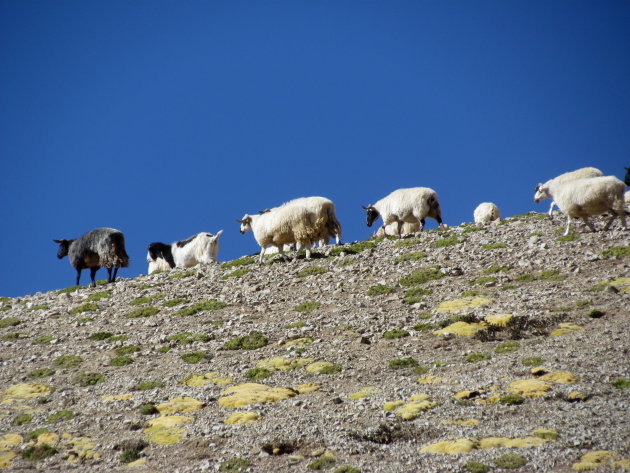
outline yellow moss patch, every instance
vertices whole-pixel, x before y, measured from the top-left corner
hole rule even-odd
[[[484,320],[489,324],[493,326],[506,327],[512,318],[512,314],[494,314],[490,315],[484,316]]]
[[[309,345],[313,343],[313,339],[310,337],[303,337],[305,338],[300,338],[286,342],[284,345],[284,347],[302,346]]]
[[[272,402],[288,399],[295,396],[296,392],[287,388],[274,388],[258,383],[243,383],[229,388],[223,391],[224,397],[219,398],[218,402],[222,407],[231,408],[244,407],[248,405]]]
[[[316,384],[312,383],[303,383],[305,384],[300,384],[292,387],[300,394],[305,394],[310,393],[316,391],[320,389],[320,386]]]
[[[96,444],[93,440],[88,437],[77,437],[68,441],[68,443],[72,445],[71,451],[75,454],[80,458],[89,459],[97,459],[101,457],[96,451]]]
[[[425,394],[415,394],[409,397],[410,402],[411,401],[422,401],[427,400],[431,397],[429,395]]]
[[[538,437],[511,438],[497,437],[490,437],[479,440],[479,448],[484,449],[488,449],[501,447],[514,448],[527,448],[541,445],[547,442],[548,440]]]
[[[0,440],[0,449],[6,449],[16,447],[20,445],[23,441],[23,437],[18,434],[5,434]]]
[[[210,382],[221,386],[233,383],[233,377],[220,377],[218,372],[215,371],[204,374],[192,374],[182,381],[182,384],[193,387],[200,387]]]
[[[614,458],[618,456],[618,453],[613,451],[600,450],[587,453],[581,457],[579,462],[573,464],[572,469],[579,471],[586,471],[595,469],[607,463]]]
[[[421,401],[412,401],[405,404],[396,409],[394,413],[405,420],[409,420],[417,418],[422,412],[428,410],[437,406],[436,402],[426,400]]]
[[[586,401],[589,399],[589,395],[578,391],[574,391],[568,394],[568,399],[572,401]]]
[[[7,468],[11,467],[13,459],[17,456],[17,453],[9,451],[0,451],[0,469],[3,468]]]
[[[259,413],[249,411],[247,412],[238,412],[234,413],[223,421],[225,424],[232,425],[240,425],[258,421],[262,418]]]
[[[420,449],[420,452],[424,453],[447,454],[451,454],[453,455],[469,453],[476,447],[476,443],[467,439],[459,439],[454,441],[444,441],[428,445]]]
[[[326,372],[333,369],[336,365],[332,364],[334,363],[324,362],[316,362],[309,364],[305,369],[309,372],[319,373]]]
[[[430,375],[416,379],[418,383],[427,384],[435,384],[440,383],[446,381],[446,378],[434,376],[433,375]]]
[[[133,467],[142,466],[146,464],[147,463],[147,459],[146,458],[142,458],[135,461],[131,462],[126,465],[129,467]]]
[[[189,397],[177,397],[179,398],[174,398],[166,403],[161,404],[157,406],[157,410],[162,414],[173,414],[178,412],[183,413],[191,412],[202,409],[205,404],[193,398]]]
[[[572,384],[578,381],[577,376],[572,373],[568,371],[564,371],[560,370],[546,374],[539,378],[543,380],[548,381],[555,383],[566,384]]]
[[[170,445],[181,441],[185,434],[185,430],[176,426],[192,422],[194,420],[192,417],[182,416],[163,416],[149,421],[150,427],[144,430],[144,433],[147,434],[147,438],[152,442],[159,445]]]
[[[441,313],[460,313],[475,308],[489,305],[493,302],[493,298],[474,296],[472,297],[466,297],[454,299],[449,301],[445,301],[439,304],[435,311]]]
[[[10,386],[5,390],[0,393],[1,398],[0,403],[5,404],[13,404],[19,401],[30,399],[48,394],[52,391],[49,386],[42,384],[26,383],[22,383]]]
[[[613,468],[618,468],[624,470],[630,470],[630,459],[620,459],[622,460],[613,461],[611,464]]]
[[[301,358],[294,360],[287,359],[283,357],[278,357],[267,360],[263,360],[259,362],[256,366],[262,368],[273,370],[279,370],[283,371],[295,369],[307,365],[313,361],[313,358]]]
[[[480,395],[483,391],[473,390],[465,390],[467,391],[462,391],[455,394],[454,397],[457,399],[471,399],[476,397]]]
[[[608,284],[617,288],[622,293],[630,293],[630,277],[619,277],[608,283]]]
[[[580,330],[584,327],[582,327],[576,324],[570,323],[560,323],[557,329],[551,332],[549,335],[553,337],[560,336],[574,332],[575,331]]]
[[[45,432],[37,436],[37,445],[42,445],[46,444],[52,446],[54,446],[58,444],[60,438],[58,434],[51,432]]]
[[[478,332],[487,329],[487,325],[485,322],[471,323],[461,321],[451,324],[444,328],[433,332],[433,334],[445,336],[452,335],[470,337],[474,336]]]
[[[405,403],[404,401],[398,400],[399,401],[395,401],[385,402],[383,406],[383,410],[387,412],[389,412],[393,411],[397,408]]]
[[[472,418],[470,419],[462,419],[448,420],[442,421],[442,424],[447,425],[455,425],[469,427],[476,426],[480,424],[480,420]]]
[[[377,387],[371,386],[369,387],[365,387],[358,391],[349,395],[348,396],[349,399],[356,400],[364,398],[370,397],[378,391]]]
[[[491,395],[484,398],[481,398],[475,399],[475,402],[479,404],[497,404],[502,396],[502,394],[500,393],[495,393]]]
[[[512,382],[506,387],[507,391],[513,394],[518,394],[525,397],[539,397],[551,390],[551,385],[544,381],[537,379],[526,379]]]
[[[101,400],[108,402],[122,400],[129,400],[133,399],[133,394],[129,393],[130,394],[110,395],[112,396],[105,395],[101,396]]]

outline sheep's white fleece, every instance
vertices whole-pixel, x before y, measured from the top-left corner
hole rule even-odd
[[[582,168],[562,174],[554,178],[549,180],[542,185],[548,187],[554,184],[560,184],[568,182],[574,180],[592,177],[596,177],[603,176],[603,172],[597,168],[591,167]],[[548,214],[551,219],[553,216],[553,210],[557,203],[552,199],[552,200]],[[550,199],[550,196],[545,197]]]
[[[171,244],[171,252],[175,263],[175,267],[184,268],[192,267],[201,263],[212,263],[217,261],[219,246],[218,240],[224,230],[221,230],[215,235],[205,232],[201,232],[186,240],[175,242]],[[148,252],[147,254],[147,262],[149,263],[148,274],[151,274],[156,271],[165,271],[171,269],[167,261],[160,257],[153,260]],[[180,246],[181,243],[187,241],[186,245]]]
[[[479,204],[474,211],[474,223],[488,223],[495,220],[499,220],[501,216],[499,208],[493,203],[489,202],[484,202]]]
[[[420,232],[421,231],[421,227],[419,223],[412,223],[404,222],[401,227],[401,235],[404,236]],[[384,228],[380,226],[375,235],[380,238],[386,236],[387,234],[391,235],[398,232],[398,224],[399,223],[395,222],[388,225]]]
[[[294,199],[283,204],[281,207],[296,206],[302,206],[314,214],[319,226],[318,230],[319,234],[316,240],[320,242],[320,246],[328,243],[329,238],[335,238],[337,244],[340,244],[342,230],[341,225],[336,216],[336,209],[334,204],[331,200],[324,197],[315,196]]]

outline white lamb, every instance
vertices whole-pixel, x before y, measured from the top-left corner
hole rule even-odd
[[[590,229],[595,232],[595,228],[588,219],[589,216],[598,215],[607,212],[612,212],[612,216],[603,230],[608,230],[617,215],[621,220],[622,226],[626,228],[624,205],[624,199],[625,183],[613,176],[602,176],[571,181],[562,183],[542,184],[537,187],[534,199],[536,203],[547,198],[552,198],[567,217],[567,224],[564,236],[568,235],[572,217],[581,218]]]
[[[374,204],[361,207],[367,211],[367,224],[370,228],[374,221],[380,216],[383,220],[383,225],[380,227],[386,237],[386,226],[395,222],[398,224],[396,233],[402,239],[401,228],[403,223],[415,223],[419,225],[420,231],[423,229],[426,217],[430,217],[436,220],[440,227],[444,227],[441,216],[441,210],[437,194],[433,189],[422,187],[417,187],[413,188],[405,188],[396,190]]]
[[[320,237],[323,221],[317,218],[314,213],[303,206],[295,205],[293,206],[281,206],[270,210],[258,215],[251,215],[245,214],[242,219],[236,221],[241,224],[240,229],[241,235],[252,230],[255,238],[261,249],[258,263],[262,263],[266,248],[270,245],[275,246],[283,259],[287,260],[283,246],[287,244],[296,244],[306,249],[306,258],[310,259],[310,245]]]
[[[185,268],[194,266],[201,263],[209,263],[216,262],[219,248],[218,240],[224,230],[220,230],[216,235],[210,233],[202,232],[185,240],[175,242],[170,245],[159,242],[152,243],[148,246],[147,261],[149,263],[148,274],[158,271],[168,270],[176,267]]]
[[[592,177],[596,177],[603,176],[603,172],[597,168],[591,167],[584,167],[570,172],[564,173],[544,183],[545,186],[549,186],[558,183],[565,183],[570,181]],[[556,201],[552,199],[551,205],[548,213],[550,218],[553,218],[553,210],[556,205]],[[537,188],[542,185],[544,184],[538,184]]]
[[[474,222],[478,224],[489,223],[495,220],[500,220],[501,217],[499,208],[493,203],[488,202],[484,202],[479,204],[474,211]]]

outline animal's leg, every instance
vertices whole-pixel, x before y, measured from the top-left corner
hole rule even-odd
[[[108,274],[107,282],[110,283],[112,282],[112,267],[105,266]]]
[[[397,230],[398,238],[401,239],[402,239],[402,233],[401,235],[402,227],[402,222],[398,221],[397,222]]]
[[[96,287],[95,276],[99,268],[98,266],[94,267],[91,267],[90,269],[91,287]]]
[[[80,284],[81,269],[76,269],[77,274],[76,277],[76,285],[79,286]]]
[[[551,205],[549,209],[548,215],[550,219],[553,219],[553,210],[556,204],[555,205],[555,201],[552,200]]]
[[[386,237],[387,237],[386,226],[384,223],[381,227],[381,228],[383,231],[383,236]]]
[[[596,228],[593,225],[588,219],[588,217],[582,217],[583,222],[594,232],[597,232]],[[606,226],[606,230],[608,227],[609,226]],[[613,214],[613,218],[614,220],[614,216]]]
[[[567,215],[567,223],[565,231],[563,235],[566,236],[569,234],[571,221],[571,217]]]
[[[419,220],[420,224],[420,232],[422,232],[424,228],[426,221],[424,218]]]
[[[259,257],[259,264],[262,264],[264,256],[265,251],[265,247],[262,247],[261,250]]]
[[[283,245],[279,245],[275,247],[278,248],[278,252],[279,254],[285,262],[289,260],[289,259],[285,253],[284,252]],[[296,255],[295,259],[297,262],[297,252]],[[297,249],[296,252],[298,251]]]

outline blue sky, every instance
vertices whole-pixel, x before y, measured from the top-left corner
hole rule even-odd
[[[549,208],[532,202],[534,184],[566,171],[590,165],[621,178],[630,161],[630,3],[626,1],[345,0],[297,1],[95,1],[1,0],[0,13],[0,296],[19,296],[73,285],[74,273],[67,260],[57,261],[55,238],[75,238],[95,227],[108,226],[124,231],[132,265],[118,273],[124,278],[146,273],[146,247],[151,241],[173,242],[199,232],[224,230],[218,259],[223,261],[259,251],[252,234],[239,235],[237,218],[300,196],[323,195],[335,201],[346,242],[370,237],[361,205],[372,203],[398,187],[427,186],[438,191],[447,225],[471,221],[474,208],[482,201],[494,201],[506,216]],[[90,281],[85,270],[81,282]]]

